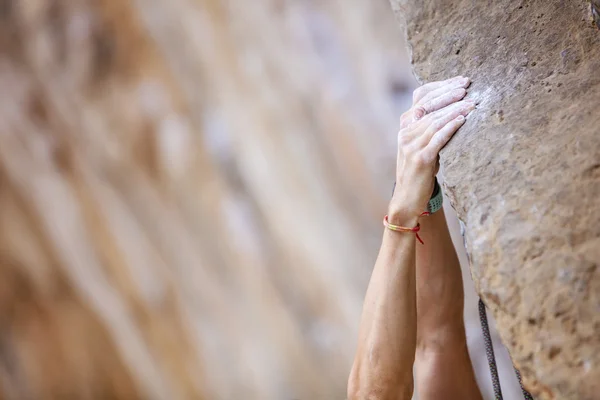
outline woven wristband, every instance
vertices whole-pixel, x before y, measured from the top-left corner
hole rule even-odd
[[[413,233],[415,233],[418,240],[421,244],[424,244],[418,233],[420,230],[420,224],[418,224],[414,227],[410,228],[397,225],[391,224],[388,219],[388,215],[386,215],[383,220],[383,224],[386,228],[396,232]]]

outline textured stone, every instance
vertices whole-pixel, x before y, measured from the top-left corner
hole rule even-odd
[[[446,176],[446,191],[466,228],[465,241],[477,290],[491,309],[497,322],[499,332],[528,388],[541,399],[564,399],[585,400],[600,399],[600,32],[594,23],[589,1],[508,1],[436,0],[424,2],[413,0],[392,0],[393,7],[405,26],[412,53],[415,74],[423,82],[446,78],[459,74],[471,77],[473,82],[468,96],[480,102],[478,109],[442,152],[441,161]]]

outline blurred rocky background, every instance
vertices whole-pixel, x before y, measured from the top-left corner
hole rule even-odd
[[[401,31],[386,0],[255,0],[0,0],[0,390],[0,399],[202,399],[319,400],[342,399],[353,354],[362,300],[382,233],[381,220],[393,185],[397,123],[401,112],[410,106],[413,81]],[[469,292],[467,324],[478,376],[484,389],[489,390],[489,373],[482,348],[473,293]],[[451,223],[459,247],[462,243],[455,220]],[[507,355],[497,348],[507,367]]]

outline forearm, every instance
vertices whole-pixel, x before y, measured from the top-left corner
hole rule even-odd
[[[348,394],[350,399],[365,399],[369,398],[384,399],[410,399],[412,395],[413,380],[412,373],[416,344],[416,298],[415,275],[415,234],[394,232],[386,229],[383,236],[382,245],[372,275],[365,299],[360,326],[358,348],[350,377]],[[412,218],[405,223],[416,225],[418,219]]]
[[[417,343],[417,305],[415,235],[411,233],[397,232],[386,229],[365,300],[359,333],[359,344],[349,381],[348,393],[350,399],[407,400],[411,398],[413,386],[412,371]],[[401,117],[401,128],[398,134],[398,148],[396,174],[397,187],[390,205],[390,223],[413,228],[418,222],[418,217],[426,207],[432,191],[437,160],[439,152],[465,121],[465,117],[476,106],[472,101],[460,101],[464,96],[470,79],[463,77],[456,77],[442,82],[432,82],[419,88],[413,95],[414,106]]]
[[[416,266],[417,298],[417,347],[415,356],[416,386],[422,399],[456,399],[481,400],[481,395],[477,386],[468,352],[463,317],[464,295],[460,265],[448,229],[443,211],[441,210],[421,221],[421,232],[425,245],[417,247]]]
[[[418,318],[418,343],[425,345],[434,336],[438,339],[445,334],[452,335],[451,340],[464,339],[464,326],[463,319],[464,295],[461,270],[458,258],[451,239],[443,210],[441,210],[421,220],[421,229],[420,234],[425,242],[425,246],[418,246],[416,253],[417,308]]]

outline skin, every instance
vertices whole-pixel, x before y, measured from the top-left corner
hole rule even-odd
[[[382,243],[366,294],[360,324],[358,345],[348,384],[348,399],[353,400],[410,400],[416,384],[421,400],[446,399],[481,400],[467,349],[463,317],[464,294],[459,262],[449,234],[442,210],[428,217],[418,217],[426,208],[434,186],[434,177],[439,167],[438,156],[439,152],[464,122],[466,117],[475,107],[474,102],[463,100],[470,80],[460,76],[448,80],[426,84],[414,91],[412,108],[402,115],[399,135],[396,179],[397,185],[388,209],[389,223],[412,228],[420,223],[420,234],[426,245],[417,244],[414,234],[384,230]],[[417,374],[413,380],[413,365]]]

